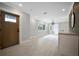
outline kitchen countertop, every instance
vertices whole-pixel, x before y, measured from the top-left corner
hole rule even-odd
[[[68,32],[60,32],[57,34],[62,35],[79,35],[78,33],[74,33]]]

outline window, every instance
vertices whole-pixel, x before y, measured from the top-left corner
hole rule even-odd
[[[11,22],[16,23],[16,16],[11,15],[9,14],[5,14],[5,21],[7,22]]]
[[[45,30],[45,25],[43,24],[39,24],[38,26],[38,30]]]

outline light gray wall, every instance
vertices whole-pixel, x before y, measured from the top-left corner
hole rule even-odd
[[[24,41],[29,39],[29,34],[30,30],[29,32],[30,28],[30,25],[29,27],[30,23],[30,15],[26,13],[16,9],[17,7],[14,8],[3,4],[1,2],[0,5],[0,9],[4,10],[5,11],[19,15],[20,15],[19,23],[20,35],[19,33],[20,43],[24,42]]]

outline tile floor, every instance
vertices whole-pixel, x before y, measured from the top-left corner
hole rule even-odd
[[[47,35],[38,39],[30,39],[30,41],[25,43],[13,46],[2,50],[0,50],[0,55],[3,56],[58,56],[59,55],[58,50],[58,36],[57,35],[53,35],[49,34],[51,35]]]

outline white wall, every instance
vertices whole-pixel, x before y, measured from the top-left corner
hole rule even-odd
[[[57,23],[59,24],[59,32],[61,33],[65,32],[66,33],[70,32],[69,29],[69,16],[67,16],[65,17],[60,18],[58,19],[63,21],[62,22]],[[62,20],[66,20],[64,21]]]
[[[69,32],[69,16],[66,16],[61,18],[56,18],[56,21],[55,21],[56,24],[58,24],[59,27],[59,33],[63,32],[62,33],[65,32],[66,33],[66,32]],[[56,22],[58,19],[60,20],[59,22]],[[62,20],[62,21],[61,21]]]
[[[54,26],[54,33],[57,34],[58,34],[59,30],[59,25],[58,24],[54,24],[53,28]]]
[[[60,23],[59,24],[59,30],[60,34],[61,32],[65,32],[65,33],[69,32],[69,22],[62,22]]]
[[[30,24],[30,15],[26,13],[16,9],[17,7],[14,8],[3,4],[1,2],[0,5],[0,9],[4,10],[5,11],[19,15],[20,15],[19,23],[20,35],[19,33],[20,43],[24,42],[24,41],[29,39],[29,34],[30,30],[29,32],[30,28],[29,26]]]

